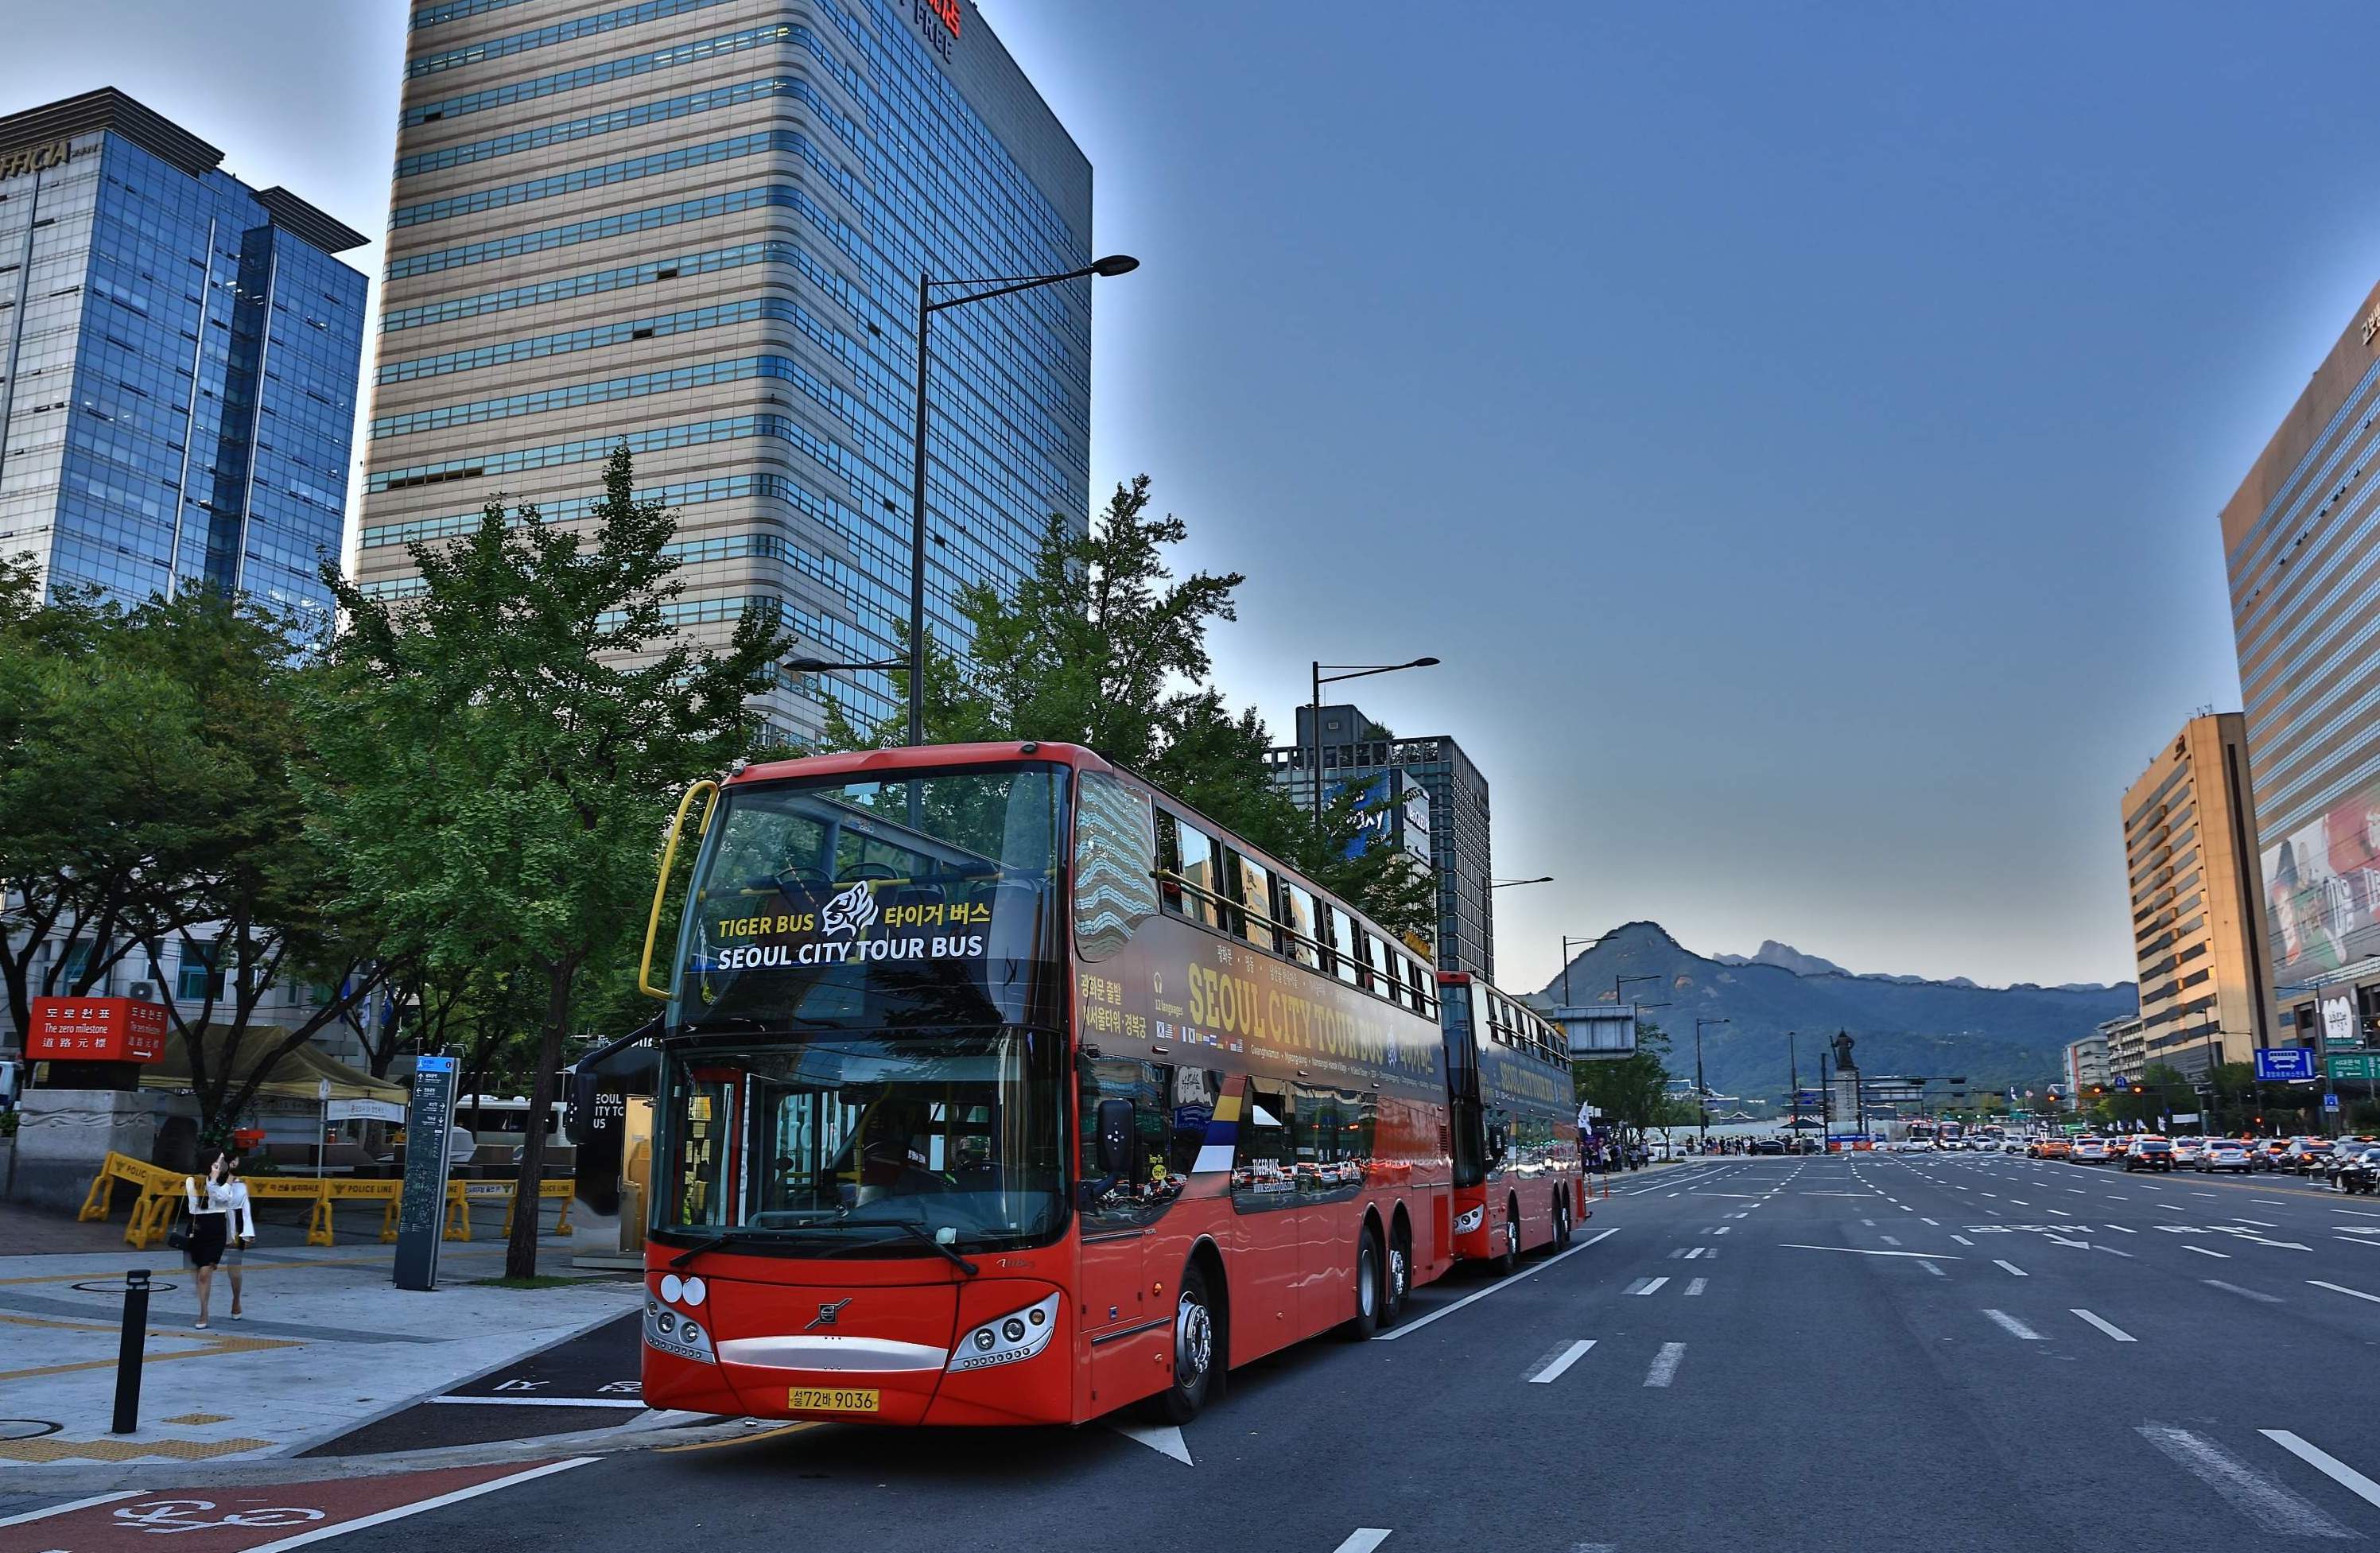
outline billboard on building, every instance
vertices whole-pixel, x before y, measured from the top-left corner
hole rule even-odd
[[[1325,784],[1325,802],[1334,803],[1352,789],[1361,828],[1347,844],[1344,855],[1351,858],[1364,855],[1375,845],[1401,845],[1427,867],[1430,858],[1428,798],[1425,789],[1395,769],[1386,769],[1353,783],[1337,782]]]
[[[2277,982],[2299,981],[2323,972],[2335,971],[2380,952],[2380,783],[2363,787],[2263,851],[2262,874],[2268,906],[2270,951]]]

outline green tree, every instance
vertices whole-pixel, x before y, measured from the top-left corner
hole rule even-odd
[[[1623,1058],[1584,1061],[1572,1064],[1576,1098],[1597,1107],[1605,1118],[1637,1134],[1652,1127],[1691,1124],[1697,1117],[1691,1100],[1683,1102],[1683,1117],[1668,1091],[1671,1076],[1664,1062],[1670,1045],[1666,1032],[1655,1022],[1639,1019],[1637,1050]]]
[[[765,687],[783,648],[773,620],[748,614],[720,649],[682,638],[670,622],[677,564],[663,552],[676,527],[664,506],[635,496],[633,462],[624,446],[611,456],[584,535],[492,501],[474,533],[445,544],[410,546],[423,588],[396,604],[368,596],[325,569],[351,622],[309,717],[324,757],[320,827],[346,891],[384,914],[393,954],[419,953],[440,975],[477,968],[534,988],[539,1039],[530,1094],[535,1116],[552,1103],[577,999],[590,978],[631,952],[641,933],[669,804],[684,783],[721,771],[748,746],[755,727],[747,699]],[[516,1213],[505,1260],[508,1277],[534,1275],[538,1216]],[[516,1182],[524,1202],[532,1201],[543,1169],[544,1132],[528,1129]]]
[[[1151,511],[1150,480],[1145,474],[1118,488],[1083,535],[1053,517],[1026,576],[1011,593],[979,582],[964,588],[958,605],[973,640],[967,662],[929,641],[925,728],[934,743],[1026,739],[1084,745],[1142,774],[1209,818],[1291,864],[1324,889],[1355,904],[1391,933],[1431,937],[1438,922],[1433,879],[1395,849],[1376,846],[1347,855],[1360,831],[1359,795],[1347,793],[1325,807],[1320,825],[1270,778],[1263,757],[1272,740],[1253,708],[1234,712],[1209,679],[1208,629],[1237,618],[1234,593],[1245,579],[1239,572],[1175,575],[1168,553],[1189,535],[1184,520]],[[905,731],[899,718],[863,731],[832,712],[824,738],[831,748],[900,743]]]

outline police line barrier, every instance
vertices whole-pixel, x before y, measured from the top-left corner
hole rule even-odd
[[[161,1244],[186,1200],[184,1174],[110,1151],[96,1175],[78,1217],[79,1221],[104,1222],[111,1217],[113,1187],[118,1181],[137,1187],[139,1194],[128,1222],[127,1244],[143,1249]],[[243,1176],[251,1200],[291,1199],[310,1201],[306,1244],[334,1245],[333,1204],[339,1199],[380,1201],[384,1205],[379,1240],[395,1243],[402,1181],[265,1176]],[[504,1233],[510,1234],[516,1206],[516,1183],[509,1181],[448,1182],[443,1240],[471,1241],[471,1206],[502,1200],[506,1207]],[[567,1233],[575,1187],[569,1180],[540,1181],[539,1200],[558,1199],[563,1206],[552,1233]]]

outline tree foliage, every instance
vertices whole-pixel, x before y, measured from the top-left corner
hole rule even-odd
[[[1653,1127],[1688,1124],[1697,1118],[1695,1110],[1688,1101],[1681,1117],[1679,1108],[1669,1093],[1670,1078],[1665,1060],[1670,1045],[1667,1034],[1656,1022],[1639,1019],[1637,1049],[1624,1058],[1579,1061],[1572,1067],[1577,1099],[1598,1107],[1606,1119],[1625,1130],[1640,1133]]]
[[[1210,683],[1209,627],[1236,620],[1235,590],[1246,580],[1239,572],[1175,575],[1169,552],[1189,537],[1184,519],[1151,511],[1150,479],[1145,474],[1121,486],[1083,534],[1052,518],[1026,576],[1010,594],[979,581],[963,589],[958,605],[973,639],[966,663],[929,641],[925,725],[929,741],[1028,740],[1081,744],[1137,772],[1364,910],[1390,932],[1434,937],[1438,899],[1431,876],[1393,848],[1377,845],[1348,855],[1363,826],[1359,794],[1344,793],[1325,806],[1320,824],[1269,776],[1264,758],[1271,736],[1253,708],[1235,710]],[[837,715],[831,716],[825,740],[832,748],[891,745],[905,734],[899,719],[863,731]]]
[[[747,698],[765,687],[781,646],[773,621],[748,616],[719,649],[682,637],[669,621],[677,565],[664,552],[676,526],[663,506],[635,496],[633,464],[625,447],[613,454],[585,536],[492,502],[468,537],[410,548],[424,586],[419,596],[393,604],[367,595],[325,569],[350,620],[310,718],[324,755],[318,801],[322,834],[352,898],[377,897],[386,913],[392,953],[419,956],[434,976],[485,975],[499,1008],[533,994],[538,1041],[531,1114],[543,1115],[555,1098],[565,1036],[588,980],[625,959],[641,934],[668,806],[686,781],[721,772],[750,742]],[[517,1215],[507,1252],[507,1276],[534,1274],[536,1216]],[[517,1188],[530,1201],[542,1171],[544,1133],[528,1129]]]

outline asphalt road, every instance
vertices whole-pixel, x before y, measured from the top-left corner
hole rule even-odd
[[[2274,1180],[2137,1175],[1991,1155],[1730,1159],[1621,1178],[1566,1255],[1528,1262],[1513,1280],[1463,1276],[1426,1291],[1395,1333],[1360,1347],[1323,1340],[1237,1374],[1230,1398],[1183,1431],[897,1432],[805,1425],[731,1443],[602,1458],[335,1537],[342,1553],[468,1544],[476,1550],[781,1547],[1232,1549],[1363,1553],[1365,1549],[1646,1550],[2267,1549],[2380,1535],[2380,1203]]]

